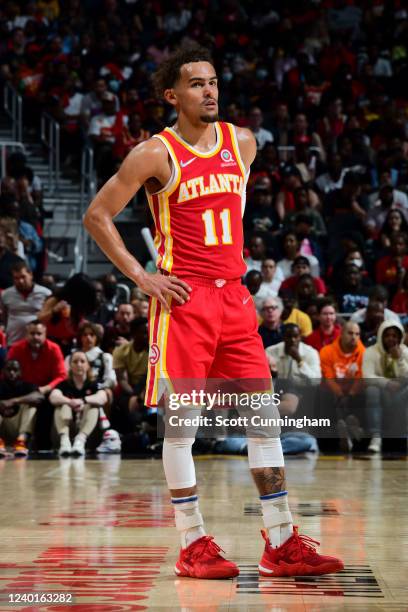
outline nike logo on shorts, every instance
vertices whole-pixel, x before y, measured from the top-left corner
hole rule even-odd
[[[251,298],[251,296],[247,296],[246,298],[243,298],[243,304],[245,305]]]
[[[181,161],[180,162],[180,166],[183,168],[187,166],[192,163],[192,162],[196,160],[196,158],[194,157],[189,160],[185,162]]]

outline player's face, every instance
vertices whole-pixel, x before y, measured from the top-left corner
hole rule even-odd
[[[180,70],[180,78],[173,89],[165,92],[166,99],[175,106],[179,112],[183,114],[194,123],[198,121],[205,123],[211,123],[218,120],[218,88],[217,79],[214,67],[209,62],[191,62],[182,66]]]

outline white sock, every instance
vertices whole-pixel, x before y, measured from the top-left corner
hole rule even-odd
[[[75,439],[79,439],[83,441],[85,443],[87,439],[87,435],[85,433],[81,432],[79,432],[75,437]]]
[[[171,498],[175,513],[176,528],[180,532],[181,542],[181,547],[184,548],[188,547],[191,543],[205,535],[205,531],[203,525],[203,519],[201,514],[199,511],[198,499],[197,495],[180,498]]]
[[[288,503],[288,495],[286,490],[278,493],[260,496],[264,524],[268,532],[270,543],[272,547],[279,547],[291,537],[293,533],[293,522]]]

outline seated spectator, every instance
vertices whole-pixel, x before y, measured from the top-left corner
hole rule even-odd
[[[334,302],[329,299],[325,298],[317,302],[317,306],[319,315],[319,327],[312,332],[305,340],[305,343],[320,352],[323,347],[334,342],[338,337],[340,335],[341,329],[340,325],[336,322],[337,314]]]
[[[282,314],[282,319],[285,324],[292,323],[296,325],[300,328],[302,337],[304,338],[310,335],[312,331],[312,326],[310,317],[295,306],[297,304],[295,294],[289,290],[280,290],[279,295],[283,301],[284,307]]]
[[[245,227],[250,231],[263,232],[268,232],[278,227],[278,222],[276,214],[273,207],[273,202],[272,183],[269,177],[265,176],[259,176],[254,183],[253,187],[250,191],[245,213],[244,220]]]
[[[262,300],[258,299],[258,293],[260,289],[262,282],[262,276],[260,272],[256,270],[252,269],[245,275],[244,279],[244,283],[246,286],[253,299],[257,309],[259,309],[259,307],[262,303]]]
[[[44,395],[40,393],[37,386],[24,381],[21,377],[21,369],[17,360],[8,360],[4,367],[3,374],[3,378],[0,383],[0,459],[7,456],[6,443],[13,441],[13,451],[15,457],[24,457],[28,455],[28,444],[32,433],[37,407],[44,399]]]
[[[87,315],[87,320],[88,320],[96,324],[100,325],[104,328],[112,319],[114,315],[114,310],[107,305],[103,285],[101,281],[93,281],[93,285],[95,290],[96,305],[95,310],[91,313]]]
[[[323,403],[323,409],[326,417],[329,413],[334,399],[335,405],[335,415],[337,419],[337,427],[340,438],[340,448],[348,453],[353,447],[353,440],[359,440],[362,434],[357,416],[361,404],[362,382],[362,365],[365,348],[360,339],[360,329],[358,323],[348,322],[343,325],[340,336],[331,343],[322,348],[320,352],[320,358],[323,382],[323,388],[328,390],[330,394]]]
[[[21,241],[22,246],[22,250],[17,250],[16,254],[24,258],[28,263],[34,272],[37,270],[38,259],[43,250],[43,242],[33,225],[21,219],[20,205],[18,201],[12,197],[4,201],[8,196],[3,197],[1,214],[3,223],[7,221],[15,227],[15,232],[17,241]]]
[[[267,348],[266,353],[272,376],[278,378],[277,384],[281,394],[281,401],[279,405],[279,412],[281,416],[292,416],[297,412],[301,399],[303,408],[307,413],[314,404],[314,394],[313,386],[319,384],[321,375],[319,356],[317,351],[301,342],[300,330],[295,324],[285,325],[283,342]],[[316,439],[305,432],[292,431],[282,431],[282,446],[285,452],[294,453],[318,449]]]
[[[407,246],[408,236],[403,233],[395,233],[390,236],[390,242],[389,253],[377,261],[376,268],[376,282],[386,286],[390,291],[395,292],[398,288],[399,284],[402,280],[405,271],[408,267],[408,261]]]
[[[387,232],[387,227],[386,222],[389,216],[392,211],[398,211],[400,219],[405,220],[404,227],[397,227],[395,231],[406,231],[406,229],[408,218],[408,200],[406,204],[402,204],[397,200],[395,198],[395,191],[391,184],[385,184],[380,189],[379,194],[379,198],[369,212],[365,224],[370,233],[376,235],[385,229]],[[403,194],[406,200],[407,196]]]
[[[88,135],[93,145],[95,153],[95,163],[98,175],[101,180],[107,180],[111,175],[113,163],[113,146],[115,142],[115,135],[119,130],[118,126],[122,123],[122,115],[117,112],[116,107],[116,98],[111,92],[105,92],[102,98],[102,112],[92,118],[89,126]]]
[[[252,107],[249,112],[249,127],[253,133],[257,144],[257,149],[261,150],[267,142],[273,142],[273,136],[271,132],[262,127],[263,121],[263,114],[260,108],[256,107]]]
[[[319,175],[315,182],[315,183],[320,193],[326,194],[332,191],[342,188],[344,177],[348,170],[348,169],[344,167],[342,157],[337,153],[330,155],[327,164],[327,171]]]
[[[311,276],[311,271],[309,259],[303,255],[299,255],[294,260],[292,264],[292,276],[288,277],[282,282],[281,287],[283,290],[287,289],[295,291],[300,278],[304,275]],[[312,281],[315,290],[316,296],[321,297],[325,295],[327,291],[325,284],[322,278],[318,277],[312,277]]]
[[[266,348],[266,353],[271,367],[271,371],[281,379],[280,382],[291,382],[301,384],[319,384],[321,377],[320,361],[318,352],[313,348],[307,345],[302,341],[300,328],[297,325],[289,323],[284,325],[284,333],[282,342]]]
[[[99,79],[94,82],[92,91],[84,95],[81,101],[81,108],[80,110],[81,120],[85,128],[87,128],[94,117],[101,114],[103,111],[103,100],[106,93],[108,93],[106,81],[103,79]],[[114,109],[119,112],[119,99],[113,94],[115,104]]]
[[[6,357],[10,360],[17,360],[21,368],[23,381],[36,385],[41,393],[47,397],[53,388],[66,377],[62,351],[57,344],[47,339],[45,326],[40,320],[34,320],[27,324],[27,332],[26,339],[18,341],[11,346]],[[44,402],[37,411],[35,434],[37,446],[41,448],[49,448],[52,417],[52,411],[48,403]]]
[[[393,299],[392,304],[392,308],[393,314],[397,313],[408,315],[408,274],[406,270],[402,282],[402,287],[398,290]],[[386,315],[384,320],[389,320]]]
[[[306,313],[306,312],[310,305],[316,301],[317,295],[313,277],[309,274],[302,274],[299,278],[296,285],[295,294],[298,305],[300,310]]]
[[[326,195],[323,203],[323,207],[328,223],[328,229],[329,237],[333,240],[337,236],[349,230],[353,230],[359,227],[359,223],[366,218],[366,213],[361,200],[361,178],[355,173],[349,172],[344,176],[342,188],[330,192]]]
[[[118,130],[115,136],[115,141],[113,151],[114,158],[121,160],[137,145],[149,139],[151,135],[150,132],[142,128],[142,123],[140,115],[136,113],[129,114],[128,121],[118,122]]]
[[[301,246],[296,234],[292,231],[287,231],[283,237],[283,251],[285,256],[277,262],[277,269],[285,279],[289,278],[292,274],[292,266],[295,260],[299,256],[304,254],[300,252]],[[309,262],[311,274],[315,277],[318,277],[320,273],[319,263],[317,259],[314,255],[308,254],[303,256],[305,256]]]
[[[55,427],[59,438],[59,446],[58,455],[63,456],[71,455],[84,457],[86,441],[95,428],[98,422],[99,410],[108,400],[104,389],[98,389],[98,385],[92,378],[90,364],[84,352],[76,350],[71,356],[68,377],[59,383],[52,391],[49,398],[50,403],[55,407],[54,418]],[[77,430],[73,445],[71,443],[70,430],[73,426]]]
[[[319,316],[318,307],[321,298],[316,298],[311,300],[310,300],[305,311],[305,312],[309,317],[311,321],[313,331],[319,328],[320,324],[320,320]]]
[[[53,295],[47,298],[41,311],[37,316],[47,327],[47,336],[59,343],[65,355],[69,354],[71,349],[72,344],[77,334],[79,324],[90,314],[95,311],[96,305],[96,293],[93,281],[86,275],[82,273],[77,273],[72,276],[65,282],[64,286],[56,289]]]
[[[113,367],[112,354],[103,352],[100,346],[103,336],[103,329],[98,325],[85,321],[79,326],[77,340],[78,349],[85,353],[91,368],[91,375],[93,380],[97,383],[98,387],[103,389],[110,395],[108,390],[113,389],[116,384],[116,376]],[[70,356],[65,357],[65,365],[68,372]]]
[[[399,210],[408,212],[408,196],[403,191],[392,188],[392,198],[388,195],[386,196],[385,201],[380,197],[381,187],[385,189],[386,185],[393,187],[393,182],[391,172],[387,170],[382,172],[380,178],[381,186],[379,190],[372,193],[369,197],[369,204],[370,210],[385,206],[391,201],[394,206]]]
[[[6,289],[12,286],[13,282],[13,278],[11,270],[13,265],[19,263],[25,263],[24,260],[13,253],[7,248],[7,237],[4,229],[0,224],[0,289]]]
[[[392,234],[397,233],[403,233],[408,234],[408,223],[406,219],[401,211],[397,209],[392,209],[388,212],[380,231],[378,238],[379,248],[382,249],[389,249],[391,244],[390,239]]]
[[[247,266],[247,272],[254,270],[261,271],[262,262],[265,258],[266,254],[266,246],[263,237],[257,234],[252,234],[249,240],[249,257],[245,258],[245,262]]]
[[[114,319],[107,324],[102,342],[101,348],[105,352],[111,353],[117,347],[127,343],[130,339],[130,324],[134,317],[134,311],[132,305],[127,303],[119,304],[117,311],[114,316]]]
[[[379,326],[384,322],[384,303],[374,299],[370,299],[366,309],[365,317],[364,318],[360,325],[360,337],[365,347],[368,347],[375,343],[377,339],[377,334]]]
[[[363,283],[361,269],[353,264],[349,264],[344,267],[341,281],[338,283],[337,290],[336,300],[339,306],[340,313],[352,313],[361,308],[365,308],[368,303],[368,289]]]
[[[304,219],[306,215],[310,221],[311,229],[311,236],[319,239],[325,237],[327,233],[326,227],[323,218],[316,208],[312,208],[309,203],[309,191],[304,187],[299,187],[294,191],[295,205],[295,210],[285,215],[284,222],[284,229],[290,229],[293,231],[299,218]]]
[[[288,164],[282,169],[281,173],[283,180],[283,184],[281,190],[277,195],[275,206],[278,217],[283,223],[285,216],[295,211],[296,209],[295,198],[295,194],[303,185],[302,179],[298,169],[295,165]],[[319,199],[316,193],[311,189],[307,187],[307,199],[309,207],[316,208],[319,204]]]
[[[292,143],[296,146],[300,143],[305,143],[313,147],[318,150],[318,154],[321,162],[325,162],[326,158],[326,154],[319,134],[310,130],[307,116],[303,113],[298,113],[295,117],[293,127]]]
[[[377,341],[365,351],[363,362],[363,374],[366,381],[366,415],[369,432],[371,439],[368,450],[374,453],[381,452],[382,441],[383,423],[387,422],[387,428],[390,433],[400,432],[405,419],[405,411],[407,398],[406,381],[408,377],[408,349],[403,342],[405,334],[402,324],[390,321],[384,321],[378,329]],[[386,419],[383,418],[386,412]]]
[[[137,318],[130,321],[130,334],[131,340],[114,349],[113,356],[113,366],[116,373],[120,395],[118,402],[118,406],[120,413],[119,417],[120,423],[124,431],[133,431],[135,422],[140,422],[143,415],[144,395],[146,381],[148,357],[148,348],[147,319],[143,318]]]
[[[388,292],[386,288],[381,285],[376,285],[368,290],[369,301],[379,302],[382,304],[384,312],[384,320],[389,321],[393,321],[400,322],[400,319],[394,308],[391,310],[387,308],[388,302]],[[353,313],[350,318],[350,320],[360,324],[365,320],[367,308],[361,308]]]
[[[7,340],[9,345],[26,337],[26,324],[36,318],[43,305],[46,298],[51,295],[51,291],[44,287],[33,282],[33,273],[25,262],[20,262],[12,266],[13,287],[10,287],[3,292],[0,299],[3,311],[3,315],[6,326]]]
[[[262,261],[261,269],[262,279],[261,285],[256,295],[255,301],[258,309],[260,310],[263,300],[277,296],[280,287],[283,279],[280,272],[277,269],[276,262],[272,259],[269,258]]]
[[[259,326],[258,331],[262,339],[264,348],[277,344],[283,340],[283,335],[284,325],[281,318],[283,310],[283,301],[278,297],[273,297],[265,300],[262,304],[260,311],[262,318],[262,324]]]

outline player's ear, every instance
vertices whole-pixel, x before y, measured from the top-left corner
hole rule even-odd
[[[165,100],[170,104],[173,106],[175,106],[177,102],[177,97],[173,88],[169,89],[167,89],[165,90],[163,95]]]

